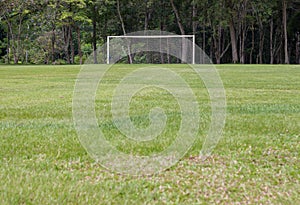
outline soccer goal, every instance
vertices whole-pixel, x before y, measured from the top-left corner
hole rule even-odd
[[[124,36],[107,36],[106,63],[109,64],[119,62],[121,58],[129,63],[182,63],[195,64],[195,35],[128,35]]]

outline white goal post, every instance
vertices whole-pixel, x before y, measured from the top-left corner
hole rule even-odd
[[[107,36],[107,43],[106,58],[107,56],[106,63],[109,64],[110,64],[110,45],[111,39],[123,38],[123,39],[127,38],[128,39],[156,39],[160,40],[160,39],[179,38],[184,39],[188,38],[192,38],[192,64],[195,64],[195,48],[196,44],[195,39],[195,35],[124,35],[122,36]]]

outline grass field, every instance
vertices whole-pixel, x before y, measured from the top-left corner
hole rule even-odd
[[[0,204],[220,204],[298,204],[300,196],[300,66],[234,65],[221,65],[217,67],[223,81],[227,97],[227,119],[223,137],[211,156],[204,162],[197,157],[210,116],[204,114],[209,112],[207,96],[203,87],[183,65],[174,65],[170,66],[184,76],[192,85],[198,99],[202,102],[203,120],[199,134],[199,140],[186,156],[178,164],[163,172],[152,176],[127,176],[113,173],[104,169],[89,156],[79,142],[72,120],[72,97],[76,78],[81,66],[0,66]],[[113,88],[117,83],[114,79],[120,79],[121,75],[135,68],[135,66],[117,65],[104,82],[105,92],[97,96],[97,114],[104,116],[109,115],[99,102],[109,103]],[[151,107],[153,99],[146,100],[138,96],[133,102],[139,109],[130,111],[136,124],[142,127],[148,126],[147,116],[141,111],[143,102],[149,102]],[[161,96],[154,92],[155,99],[170,113],[170,125],[176,127],[176,104],[170,96]],[[140,153],[158,151],[168,144],[171,139],[157,140],[150,146],[137,146],[133,151]],[[124,144],[118,144],[120,140],[114,137],[117,130],[110,129],[109,122],[99,120],[109,138],[121,149]],[[175,132],[171,126],[169,133]],[[161,103],[162,98],[166,103]]]

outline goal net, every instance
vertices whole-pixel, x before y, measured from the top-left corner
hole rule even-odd
[[[167,33],[160,35],[161,33],[142,33],[134,33],[134,35],[118,36],[107,36],[106,63],[108,64],[119,63],[143,63],[160,64],[169,63],[167,64],[176,63],[182,63],[195,64],[196,60],[195,49],[195,35],[171,35]]]

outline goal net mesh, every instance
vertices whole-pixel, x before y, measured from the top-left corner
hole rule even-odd
[[[165,32],[146,31],[148,32],[138,32],[125,36],[109,36],[107,39],[107,44],[106,61],[108,64],[119,63],[149,63],[153,64],[176,63],[187,63],[191,64],[195,63],[195,59],[194,36],[190,35],[176,35]]]

